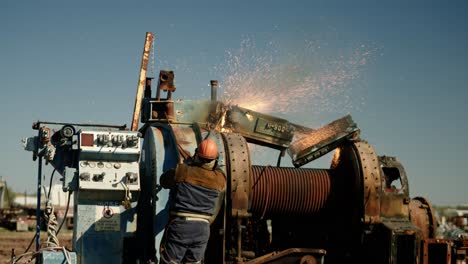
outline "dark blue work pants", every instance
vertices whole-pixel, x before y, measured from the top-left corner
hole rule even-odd
[[[175,218],[170,221],[166,228],[163,240],[161,243],[160,258],[160,264],[197,263],[201,263],[208,241],[210,232],[210,227],[208,222],[202,221],[186,220],[182,218]]]

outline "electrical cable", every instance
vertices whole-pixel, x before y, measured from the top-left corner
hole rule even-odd
[[[23,256],[27,255],[27,254],[33,243],[34,242],[37,235],[38,234],[35,234],[30,242],[28,246],[24,252],[25,253],[21,254],[18,256],[17,257],[13,262],[14,263],[18,262]]]
[[[47,223],[47,242],[46,240],[47,247],[58,247],[59,245],[59,240],[57,236],[57,228],[58,224],[57,219],[55,215],[54,208],[51,202],[50,198],[52,186],[53,179],[56,169],[54,169],[51,175],[50,179],[49,190],[46,199],[46,205],[44,213],[44,216]],[[45,185],[44,188],[44,194],[46,193],[45,189]]]
[[[67,201],[67,205],[64,216],[58,229],[56,234],[58,235],[60,231],[61,230],[64,223],[66,221],[69,208],[72,192],[69,191],[69,193]]]
[[[19,255],[15,262],[19,261],[22,257],[26,255],[27,251],[28,252],[32,245],[34,241],[37,236],[37,234],[36,232],[23,254]],[[49,188],[48,194],[47,197],[47,201],[49,201],[51,192],[52,183],[55,171],[57,170],[55,169],[54,169],[51,175],[50,183]],[[44,188],[44,195],[45,193],[45,186]]]
[[[30,247],[31,247],[36,237],[36,234],[35,234],[28,246],[25,251],[25,254],[28,250],[29,252]]]
[[[49,189],[47,197],[47,200],[51,199],[50,198],[52,186],[52,184],[55,172],[56,172],[56,169],[54,168],[53,172],[52,172],[49,185]]]

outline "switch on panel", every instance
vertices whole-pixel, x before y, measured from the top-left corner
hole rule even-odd
[[[94,174],[93,177],[93,181],[98,182],[102,182],[104,178],[105,174],[105,172],[103,172],[99,174]]]
[[[128,183],[136,183],[138,178],[138,174],[133,172],[128,172],[127,171],[126,176]]]
[[[137,145],[139,141],[139,140],[138,136],[132,135],[130,136],[128,136],[126,140],[128,148],[129,147],[133,147]]]

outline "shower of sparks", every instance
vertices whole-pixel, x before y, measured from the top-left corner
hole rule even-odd
[[[321,47],[313,42],[308,42],[299,53],[291,53],[285,54],[288,60],[279,62],[281,55],[274,47],[263,49],[261,53],[256,51],[255,45],[249,40],[244,40],[238,52],[227,52],[227,68],[222,86],[222,101],[227,104],[236,105],[264,113],[277,113],[284,114],[308,111],[319,112],[328,112],[352,108],[353,100],[352,88],[360,79],[363,71],[377,50],[364,45],[342,52],[344,54],[325,59],[320,55]],[[362,94],[355,97],[361,98]]]
[[[295,115],[302,113],[307,115],[307,122],[315,123],[316,128],[320,126],[313,117],[320,113],[340,112],[344,115],[348,111],[359,108],[364,96],[362,91],[358,91],[363,82],[363,74],[371,61],[379,53],[379,48],[360,45],[332,51],[327,44],[319,41],[307,41],[295,52],[287,52],[271,42],[264,48],[257,48],[251,39],[243,40],[238,51],[227,51],[227,67],[224,71],[224,79],[220,82],[221,100],[228,105],[236,105],[262,113],[282,116]],[[257,146],[249,144],[250,150],[255,153],[256,160],[271,160],[271,153],[263,151]],[[310,130],[295,133],[293,142],[309,135]],[[269,159],[264,155],[270,155]]]

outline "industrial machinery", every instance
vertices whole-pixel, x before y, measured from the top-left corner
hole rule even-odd
[[[39,263],[148,263],[159,261],[159,247],[168,218],[168,191],[159,186],[159,175],[193,155],[198,143],[205,138],[211,138],[217,143],[219,151],[218,163],[227,176],[227,188],[219,200],[215,215],[211,220],[211,235],[203,263],[305,263],[465,263],[468,244],[465,239],[454,240],[436,239],[437,220],[430,202],[422,197],[411,198],[405,169],[397,158],[379,155],[369,143],[360,138],[359,129],[350,116],[346,116],[318,129],[312,129],[275,117],[237,106],[227,105],[217,100],[217,81],[211,81],[211,99],[195,101],[172,98],[175,91],[174,71],[161,71],[157,82],[156,93],[152,91],[152,78],[145,77],[146,67],[143,63],[139,86],[144,85],[144,91],[138,91],[132,127],[89,124],[60,123],[39,121],[34,126],[39,135],[28,139],[26,146],[39,161],[39,184],[43,158],[62,175],[63,190],[70,193],[74,200],[74,234],[71,252],[60,250],[42,250],[37,259]],[[264,166],[252,164],[251,144],[265,146],[278,153],[277,166]],[[333,151],[333,158],[329,169],[306,168],[313,160]],[[291,158],[294,167],[283,167],[280,162],[287,152]],[[148,59],[144,49],[143,62]],[[138,122],[144,123],[138,130]]]

